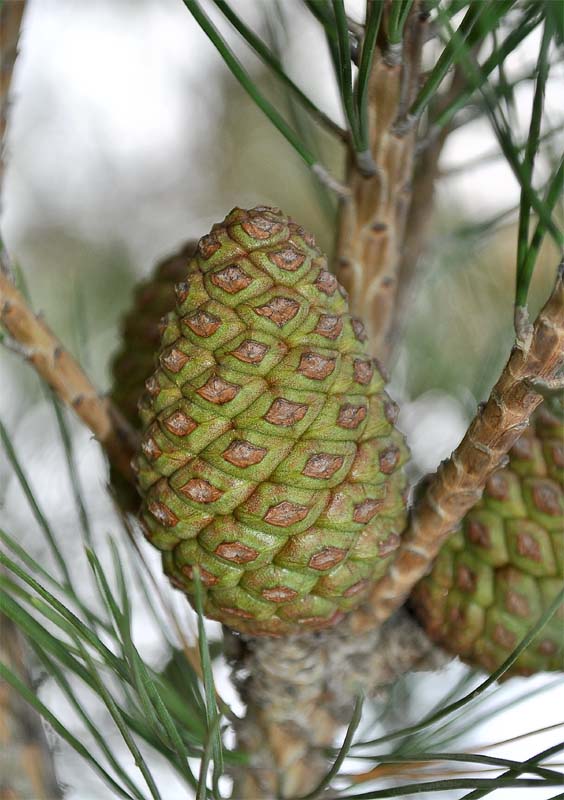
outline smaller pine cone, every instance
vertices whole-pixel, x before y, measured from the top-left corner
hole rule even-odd
[[[144,434],[137,465],[139,489],[143,497],[142,518],[148,539],[163,552],[164,568],[174,585],[193,597],[196,567],[203,584],[205,613],[234,629],[256,635],[281,635],[332,626],[367,597],[372,582],[385,573],[405,522],[405,478],[402,468],[407,452],[401,436],[394,428],[395,407],[384,392],[382,374],[367,352],[364,326],[349,313],[347,295],[327,269],[327,262],[311,235],[277,209],[261,207],[248,211],[236,208],[201,241],[182,281],[176,285],[177,303],[163,330],[157,368],[147,383],[147,392],[140,406]]]
[[[138,405],[146,380],[154,370],[156,354],[160,343],[160,320],[175,307],[174,285],[185,277],[189,260],[195,252],[197,241],[188,241],[178,252],[158,263],[150,277],[135,288],[132,306],[123,318],[122,329],[122,344],[112,363],[111,367],[113,379],[111,398],[114,404],[135,429],[140,429]]]
[[[138,404],[145,387],[145,382],[154,369],[156,354],[160,341],[160,324],[163,317],[175,307],[174,285],[185,276],[189,259],[194,253],[197,243],[189,240],[178,252],[158,263],[151,276],[136,287],[131,307],[124,317],[122,324],[122,344],[112,363],[112,382],[111,400],[135,430],[140,428]],[[139,508],[140,500],[137,490],[116,470],[110,467],[110,482],[117,501],[122,511],[134,512]]]
[[[448,540],[439,554],[432,570],[413,590],[411,604],[417,616],[432,639],[463,660],[491,672],[501,665],[553,601],[564,583],[564,423],[545,404],[536,414],[531,424],[512,449],[508,466],[494,473],[488,481],[481,501],[464,519],[461,530]],[[540,671],[564,669],[564,604],[505,675],[529,675]]]

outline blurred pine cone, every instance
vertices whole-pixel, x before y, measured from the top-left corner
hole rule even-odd
[[[162,317],[175,306],[174,284],[185,277],[189,259],[194,254],[197,241],[188,241],[178,252],[158,263],[152,275],[136,287],[131,307],[123,319],[121,348],[115,356],[111,366],[113,381],[111,395],[112,402],[136,430],[140,428],[138,409],[139,400],[144,390],[144,384],[155,368],[155,360],[160,341],[160,324]],[[141,501],[137,492],[116,470],[110,469],[110,482],[120,506],[125,511],[136,511]]]
[[[536,414],[531,424],[512,449],[508,466],[494,473],[487,483],[482,500],[466,517],[460,530],[443,547],[430,574],[417,585],[411,597],[412,606],[429,636],[447,650],[469,663],[493,671],[500,666],[553,601],[564,583],[564,423],[562,413],[545,403]],[[506,675],[528,675],[539,671],[564,669],[564,607],[562,605],[539,635],[523,653]]]
[[[160,343],[160,320],[174,307],[175,301],[174,287],[177,282],[185,278],[189,260],[195,252],[197,242],[189,241],[176,253],[158,263],[150,277],[136,287],[131,308],[124,317],[122,325],[122,344],[112,363],[113,386],[111,396],[112,401],[134,428],[139,429],[138,403],[144,388],[144,383],[154,370],[156,354]]]

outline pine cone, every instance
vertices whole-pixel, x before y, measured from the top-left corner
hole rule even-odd
[[[194,591],[194,567],[198,567],[205,594],[205,613],[235,629],[254,634],[279,635],[333,625],[366,597],[372,581],[384,574],[405,523],[405,478],[401,467],[407,455],[401,435],[394,429],[395,407],[384,392],[381,372],[366,352],[364,326],[349,314],[345,291],[338,286],[312,236],[276,209],[260,207],[250,211],[235,209],[200,242],[185,279],[176,286],[177,305],[162,331],[159,364],[140,406],[144,435],[136,469],[143,500],[142,516],[148,539],[163,552],[164,567],[172,582],[191,596]]]
[[[431,573],[416,586],[411,598],[413,608],[430,637],[446,649],[470,664],[482,667],[491,672],[501,665],[553,601],[564,584],[564,420],[544,405],[512,449],[508,466],[494,473],[487,483],[482,500],[466,517],[460,531],[450,538],[439,554]],[[564,607],[563,605],[505,675],[526,675],[545,670],[562,670],[564,666]]]
[[[160,341],[160,321],[175,305],[174,285],[186,276],[188,262],[194,253],[197,245],[197,241],[188,241],[178,252],[158,263],[152,275],[136,287],[132,306],[124,317],[122,325],[122,345],[112,363],[113,384],[111,398],[114,404],[135,429],[141,427],[138,412],[138,403],[144,389],[144,384],[155,368],[155,359]]]

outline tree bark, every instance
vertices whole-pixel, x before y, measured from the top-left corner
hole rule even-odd
[[[419,86],[422,47],[427,34],[427,16],[420,11],[420,4],[416,1],[405,26],[403,43],[396,49],[383,43],[376,51],[369,81],[369,113],[370,151],[377,171],[371,178],[363,175],[356,164],[353,155],[348,156],[347,183],[351,191],[349,197],[341,199],[335,261],[335,270],[338,278],[349,294],[351,308],[365,323],[372,353],[385,362],[389,351],[389,335],[397,293],[401,251],[410,201],[416,140],[416,125],[406,131],[398,129],[396,123],[408,110]],[[384,42],[388,10],[386,8],[379,38]]]

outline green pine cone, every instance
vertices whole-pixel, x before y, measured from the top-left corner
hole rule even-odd
[[[136,287],[132,306],[124,317],[122,325],[122,345],[112,363],[113,383],[111,397],[114,404],[135,429],[141,428],[138,412],[138,403],[144,388],[144,383],[155,369],[155,357],[160,341],[160,321],[175,305],[174,285],[185,277],[189,260],[195,252],[197,241],[188,241],[178,252],[158,263],[152,275]]]
[[[466,517],[460,530],[443,547],[430,574],[416,586],[411,598],[412,607],[431,638],[464,661],[492,672],[501,665],[553,601],[564,583],[564,422],[544,404],[512,449],[508,466],[493,474],[487,483],[482,500]],[[564,670],[564,606],[561,606],[539,635],[522,654],[506,675],[528,675],[542,670]]]
[[[384,574],[405,523],[405,478],[401,467],[407,456],[401,435],[394,429],[395,407],[384,392],[382,375],[366,351],[364,327],[348,313],[347,299],[310,234],[276,209],[259,207],[248,212],[237,208],[200,241],[184,281],[176,286],[177,305],[163,331],[158,365],[140,405],[144,436],[136,467],[143,501],[142,517],[148,539],[163,552],[164,569],[174,584],[192,596],[196,566],[204,588],[204,612],[237,630],[258,635],[280,635],[333,625],[366,597],[372,581]]]

